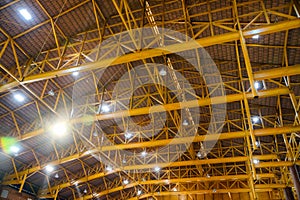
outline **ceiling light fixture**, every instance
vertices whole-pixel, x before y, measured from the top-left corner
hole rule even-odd
[[[188,124],[188,121],[186,120],[184,120],[182,124],[185,126],[189,125]]]
[[[20,150],[20,148],[16,146],[11,146],[10,148],[10,152],[11,152],[15,154],[17,154]]]
[[[49,96],[54,96],[55,94],[53,90],[51,89],[48,93]]]
[[[54,167],[50,165],[48,165],[45,167],[46,171],[50,173],[54,171]]]
[[[261,85],[260,82],[256,81],[254,84],[255,89],[259,89]]]
[[[57,172],[54,177],[57,179],[59,178],[59,176]]]
[[[257,147],[260,147],[260,142],[258,141],[256,141],[255,144]]]
[[[125,185],[129,183],[129,182],[126,178],[123,182]]]
[[[165,76],[167,73],[165,69],[163,67],[159,72],[159,73],[161,76]]]
[[[137,193],[138,196],[142,194],[142,191],[140,190],[138,190]]]
[[[253,124],[254,123],[258,123],[260,119],[258,116],[256,116],[252,117]]]
[[[201,152],[200,151],[197,153],[197,157],[201,158],[202,156]]]
[[[14,93],[14,98],[19,102],[23,102],[25,99],[24,95],[20,93],[16,93],[15,95]]]
[[[105,104],[102,104],[101,107],[101,111],[105,113],[109,112],[110,110],[110,109],[109,105]]]
[[[132,133],[128,132],[125,133],[125,138],[128,139],[129,139],[134,135]]]
[[[107,171],[111,172],[113,170],[111,166],[107,166],[106,169]]]
[[[258,159],[254,159],[253,162],[254,164],[258,164],[260,161]]]
[[[19,12],[26,20],[31,20],[32,18],[31,14],[29,13],[27,9],[20,9]]]
[[[145,152],[144,150],[141,154],[142,157],[145,157],[147,154],[146,150]]]
[[[71,74],[75,77],[76,77],[80,74],[78,73],[80,72],[76,71]]]
[[[160,167],[156,167],[153,169],[157,172],[161,171],[160,170]]]
[[[95,132],[93,132],[93,136],[96,137],[98,136],[98,134],[95,130]]]
[[[259,37],[259,35],[255,35],[251,37],[254,39],[258,39]]]

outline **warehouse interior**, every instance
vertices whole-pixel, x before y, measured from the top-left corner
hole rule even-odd
[[[240,200],[296,200],[300,198],[300,6],[299,0],[90,0],[0,0],[0,199],[23,200],[43,199],[66,200],[86,200],[90,199],[109,200]]]

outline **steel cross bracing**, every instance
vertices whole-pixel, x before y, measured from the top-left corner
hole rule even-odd
[[[187,153],[182,156],[179,161],[171,162],[166,159],[158,160],[155,155],[148,155],[144,160],[137,155],[126,158],[130,165],[114,169],[110,172],[104,170],[106,166],[100,163],[88,164],[101,152],[106,156],[117,155],[120,149],[131,149],[137,152],[149,147],[154,148],[168,144],[166,137],[175,129],[181,107],[172,100],[171,93],[161,99],[168,102],[163,105],[156,105],[156,112],[169,111],[173,117],[169,119],[169,126],[156,137],[144,138],[156,130],[145,130],[136,134],[131,140],[126,140],[123,133],[113,126],[106,129],[107,137],[118,145],[102,144],[93,148],[86,149],[86,141],[82,140],[81,134],[95,142],[93,132],[97,129],[96,122],[119,118],[125,122],[127,117],[138,116],[154,112],[149,110],[154,104],[147,98],[159,99],[160,87],[145,98],[145,94],[135,95],[133,101],[137,103],[130,108],[121,104],[128,99],[112,99],[112,87],[108,87],[84,98],[87,102],[97,96],[108,101],[120,101],[115,106],[116,111],[106,114],[99,114],[91,120],[93,126],[86,126],[83,118],[72,119],[71,124],[76,127],[81,126],[79,133],[72,133],[72,142],[68,147],[58,144],[52,144],[53,151],[47,156],[36,150],[43,146],[29,147],[27,142],[41,136],[51,138],[45,125],[47,119],[43,113],[52,111],[59,112],[63,108],[63,114],[69,115],[72,98],[69,91],[75,83],[62,84],[56,77],[71,75],[74,71],[87,72],[76,83],[87,78],[98,85],[95,75],[112,60],[108,53],[116,47],[100,46],[108,52],[97,60],[89,55],[99,50],[88,45],[96,46],[100,42],[115,35],[116,31],[149,26],[150,19],[142,7],[139,9],[131,8],[131,4],[125,0],[115,1],[114,8],[118,14],[110,17],[121,21],[108,20],[97,1],[93,0],[84,1],[66,10],[57,16],[51,16],[41,2],[36,0],[37,5],[50,19],[36,25],[20,34],[13,36],[1,29],[7,40],[1,42],[0,58],[12,51],[16,66],[7,66],[1,62],[1,82],[7,82],[0,86],[2,100],[9,95],[8,90],[24,85],[35,93],[26,104],[13,109],[1,102],[0,107],[6,110],[0,119],[10,119],[12,124],[7,136],[15,136],[27,149],[18,156],[31,155],[34,159],[29,163],[25,163],[17,157],[7,155],[15,169],[4,177],[3,184],[17,184],[21,189],[25,185],[35,186],[29,181],[33,177],[37,177],[41,180],[46,176],[47,186],[39,191],[38,196],[54,198],[85,199],[100,197],[111,199],[159,198],[160,196],[179,195],[195,200],[198,194],[217,193],[250,193],[251,198],[255,199],[259,193],[268,192],[273,195],[277,192],[283,198],[283,188],[292,184],[287,167],[294,163],[299,164],[299,120],[298,115],[300,104],[298,93],[292,90],[300,84],[289,79],[300,73],[299,63],[289,64],[288,59],[289,49],[300,49],[288,43],[289,30],[299,28],[300,22],[292,13],[299,8],[293,1],[266,9],[265,1],[253,1],[235,4],[230,1],[230,6],[212,9],[213,1],[202,3],[188,4],[181,0],[177,7],[166,10],[165,7],[178,1],[163,1],[154,5],[148,4],[154,20],[162,16],[162,20],[155,20],[156,26],[166,28],[173,24],[185,24],[175,30],[189,35],[204,47],[217,46],[233,47],[237,57],[245,59],[225,60],[216,60],[217,66],[221,69],[228,65],[236,67],[221,71],[227,93],[226,97],[215,97],[214,101],[204,97],[208,95],[203,84],[197,83],[193,88],[203,93],[197,97],[197,101],[188,101],[183,105],[187,108],[200,107],[209,108],[211,102],[226,103],[232,108],[228,112],[220,140],[206,158],[201,160]],[[75,34],[77,38],[85,38],[77,42],[69,42],[60,26],[55,23],[56,19],[86,5],[91,5],[97,29]],[[52,26],[52,36],[55,42],[53,49],[42,50],[39,60],[33,58],[18,44],[17,39],[47,24]],[[178,51],[191,50],[196,47],[187,42],[166,46],[162,50],[155,49],[136,51],[119,57],[111,64],[117,67],[130,69],[134,68],[134,62],[143,59],[148,62],[155,62],[156,57]],[[283,49],[282,64],[266,63],[258,63],[252,61],[248,51],[251,47],[267,49]],[[272,35],[284,30],[284,45],[251,44],[249,38],[255,35]],[[178,71],[184,73],[188,70],[191,74],[187,79],[192,82],[197,77],[197,73],[183,61],[170,55],[171,62],[174,66],[183,65]],[[208,122],[202,121],[198,127],[203,133],[195,138],[193,146],[195,151],[199,150],[199,142],[204,140],[203,136],[208,130]],[[37,118],[29,120],[18,113],[27,108],[34,108]],[[275,99],[275,105],[264,105],[254,106],[256,95],[261,99]],[[228,11],[235,13],[232,17],[215,20],[213,15]],[[60,167],[51,174],[46,174],[43,169],[49,164]],[[256,92],[253,83],[259,80],[265,85],[270,86]],[[261,117],[261,124],[252,124],[251,116],[254,112]],[[205,5],[207,11],[194,13],[192,10]],[[241,13],[240,7],[258,8],[259,9],[253,9],[247,13]],[[134,41],[122,42],[120,49],[129,47]],[[179,149],[185,144],[185,140],[174,140]],[[206,15],[209,20],[204,22],[192,20]],[[165,16],[177,12],[182,14],[166,20]],[[290,99],[292,113],[283,103]],[[265,109],[277,108],[276,112],[265,114]],[[0,8],[2,10],[19,2],[14,1]],[[157,165],[163,169],[158,173],[151,171]],[[53,97],[47,93],[51,87],[55,88]],[[84,104],[77,108],[83,110],[92,105]],[[53,178],[54,173],[60,173],[60,181]],[[131,183],[123,186],[124,175]],[[271,16],[276,16],[281,20],[275,24]],[[37,83],[42,85],[40,90],[33,90]],[[201,117],[212,117],[209,113],[201,113]],[[57,39],[62,36],[67,42],[63,43]],[[72,171],[72,167],[77,167],[81,169],[77,172]],[[261,160],[258,164],[253,164],[254,159]],[[147,170],[142,173],[133,173],[142,169]],[[21,59],[21,54],[27,58],[26,62]],[[160,7],[164,8],[161,13],[156,11]],[[145,86],[142,91],[146,92],[150,89]],[[255,141],[259,141],[260,145],[256,148]],[[171,156],[178,152],[167,152]],[[196,167],[202,165],[202,172]],[[80,198],[78,192],[78,187],[82,193]],[[94,184],[95,179],[102,184]],[[50,98],[53,102],[45,104]],[[137,195],[138,190],[142,191],[141,195]],[[219,35],[219,28],[224,31]],[[111,80],[112,85],[118,80]],[[208,31],[209,35],[201,36]],[[143,38],[144,42],[151,38]],[[95,32],[97,36],[90,37]]]

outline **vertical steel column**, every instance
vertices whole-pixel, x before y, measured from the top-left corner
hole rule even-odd
[[[284,189],[284,193],[286,200],[295,200],[293,195],[292,188],[291,187],[287,187]]]
[[[300,184],[299,175],[297,170],[296,165],[292,165],[294,166],[290,166],[289,169],[293,180],[294,186],[296,190],[296,193],[299,200],[300,197]]]

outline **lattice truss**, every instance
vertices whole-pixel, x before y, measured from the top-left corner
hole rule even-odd
[[[259,193],[266,192],[274,199],[283,199],[283,188],[293,185],[288,166],[300,165],[299,157],[300,147],[299,143],[300,73],[300,31],[299,6],[297,2],[280,0],[266,1],[259,0],[247,1],[186,0],[140,1],[117,0],[107,1],[90,0],[80,1],[15,0],[0,2],[0,111],[0,136],[17,138],[20,151],[14,154],[5,152],[1,143],[0,162],[1,184],[13,186],[42,198],[71,199],[158,199],[162,196],[177,195],[185,199],[197,199],[198,194],[227,194],[231,198],[232,193],[249,194],[251,199],[256,199]],[[199,49],[204,50],[210,55],[221,75],[223,84],[207,84],[207,77],[216,81],[219,77],[200,56]],[[53,136],[50,130],[53,123],[65,120],[68,124],[67,136]],[[33,20],[25,23],[17,13],[18,8],[26,5],[33,15]],[[15,93],[23,94],[24,99],[21,103],[14,100]],[[192,62],[206,70],[203,77]],[[210,151],[206,144],[217,139],[216,143]],[[149,125],[152,121],[164,124],[158,128]],[[224,116],[223,122],[215,118],[215,114]],[[152,31],[143,33],[142,29],[133,32],[137,27]],[[167,83],[173,85],[172,89],[162,86]],[[46,170],[48,166],[55,168],[51,173]],[[144,70],[138,71],[137,66],[145,66]],[[117,34],[127,30],[127,36]],[[188,37],[180,39],[178,32]],[[109,111],[103,111],[103,106],[109,106]],[[128,72],[136,72],[121,79]],[[166,66],[167,71],[161,72],[162,66]],[[182,128],[185,134],[177,136]],[[164,29],[173,30],[165,35]],[[227,109],[220,109],[219,105],[225,105]],[[183,52],[182,56],[178,56],[177,52]],[[187,87],[184,78],[191,87]]]

